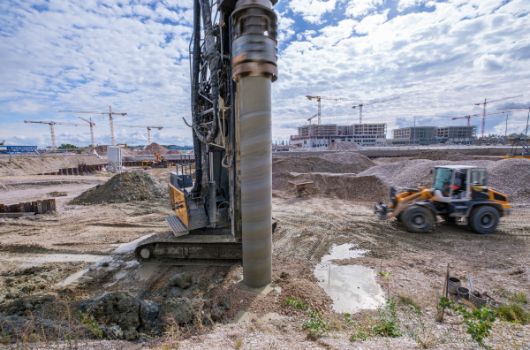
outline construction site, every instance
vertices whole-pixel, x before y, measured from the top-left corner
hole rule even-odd
[[[519,98],[524,95],[491,98],[474,104],[482,112],[458,117],[443,114],[440,126],[392,123],[395,129],[388,129],[386,120],[363,121],[363,109],[401,99],[398,95],[368,100],[338,96],[306,95],[304,101],[316,102],[317,113],[296,126],[298,134],[290,136],[288,144],[272,145],[275,127],[273,91],[282,72],[279,44],[284,35],[277,10],[282,2],[267,0],[192,0],[189,10],[178,14],[189,17],[185,61],[189,66],[189,116],[181,118],[185,128],[170,136],[171,142],[185,133],[192,137],[184,147],[161,141],[160,131],[175,130],[153,117],[133,117],[133,121],[114,123],[131,115],[123,109],[55,108],[58,118],[22,118],[26,128],[49,128],[49,146],[22,146],[28,138],[12,136],[0,145],[0,349],[445,349],[530,349],[530,160],[528,130],[530,107],[523,100],[488,113],[485,106]],[[334,108],[343,102],[360,118],[354,124],[322,124],[322,100]],[[489,117],[500,114],[505,120],[504,136],[494,139],[487,134]],[[508,133],[508,115],[515,110],[525,112],[526,130],[522,119],[515,122],[518,133]],[[131,147],[128,129],[145,131],[145,143]],[[86,127],[78,145],[68,133],[55,128]],[[108,121],[108,142],[99,142],[99,116]],[[445,119],[467,119],[467,126],[446,124]],[[173,37],[165,36],[160,47],[170,43]],[[44,8],[35,5],[30,11],[45,12]],[[472,117],[482,124],[472,126]],[[73,122],[59,116],[64,112]]]

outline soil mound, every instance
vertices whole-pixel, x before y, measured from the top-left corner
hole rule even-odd
[[[168,149],[156,143],[151,143],[151,144],[146,146],[142,152],[142,154],[152,154],[159,153],[162,155],[166,154],[168,153]]]
[[[154,200],[165,196],[165,192],[162,186],[152,177],[148,174],[143,172],[128,172],[116,175],[105,183],[97,186],[86,191],[79,196],[73,199],[69,204],[86,205],[104,203],[122,203],[134,201]]]
[[[363,155],[356,152],[303,153],[293,152],[287,152],[273,155],[273,177],[272,181],[274,190],[287,190],[289,186],[290,173],[294,172],[301,173],[319,172],[330,173],[358,173],[376,165],[371,160]]]
[[[303,195],[327,197],[337,198],[346,200],[374,202],[388,199],[389,187],[386,183],[376,176],[358,176],[352,173],[290,173],[291,190],[295,192],[293,183],[311,182],[304,191]]]

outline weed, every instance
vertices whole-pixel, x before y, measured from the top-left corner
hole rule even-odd
[[[515,292],[511,298],[512,303],[521,304],[527,305],[528,304],[528,300],[527,295],[523,292]]]
[[[360,341],[364,341],[368,339],[371,335],[370,333],[365,330],[361,329],[358,329],[354,331],[354,333],[349,337],[350,342]]]
[[[97,321],[94,317],[95,316],[91,315],[85,313],[81,313],[80,316],[80,320],[81,322],[95,337],[100,339],[104,337],[104,332]]]
[[[241,348],[243,344],[243,340],[240,338],[239,338],[235,340],[234,344],[234,348],[237,350],[241,349]]]
[[[309,313],[309,319],[303,323],[303,328],[308,331],[308,337],[311,339],[316,339],[322,336],[330,328],[319,312],[315,310],[311,310]]]
[[[379,274],[380,277],[386,280],[388,280],[390,277],[390,272],[386,271],[380,271]]]
[[[506,321],[525,325],[530,323],[530,312],[527,312],[522,305],[515,303],[505,304],[501,305],[496,309],[496,313],[498,317]]]
[[[411,307],[417,314],[421,314],[422,311],[420,306],[410,297],[405,295],[398,295],[398,301],[403,305],[407,305]]]
[[[285,301],[285,305],[290,306],[298,310],[305,311],[309,309],[309,306],[302,300],[293,296],[288,296]]]
[[[467,332],[480,346],[485,347],[484,341],[491,333],[492,327],[496,317],[495,312],[487,307],[483,307],[470,311],[464,306],[455,304],[454,302],[442,296],[439,303],[440,306],[452,309],[461,315],[467,328]]]

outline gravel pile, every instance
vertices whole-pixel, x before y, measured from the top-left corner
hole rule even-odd
[[[290,173],[294,172],[299,173],[319,172],[332,173],[359,173],[375,165],[370,159],[356,152],[339,152],[309,153],[286,152],[287,153],[274,154],[272,167],[273,169],[273,189],[278,190],[287,190],[289,186]]]
[[[433,176],[430,172],[435,166],[448,165],[453,164],[468,165],[472,165],[488,169],[488,177],[489,185],[494,188],[509,195],[512,200],[518,202],[530,201],[530,160],[522,159],[509,159],[497,161],[480,160],[462,161],[434,161],[417,159],[419,160],[409,160],[375,166],[358,174],[361,176],[373,175],[378,177],[390,185],[400,188],[423,186],[431,186]]]
[[[105,203],[123,203],[135,201],[155,200],[167,196],[163,186],[147,173],[141,172],[128,172],[116,175],[105,183],[97,186],[86,191],[71,201],[70,204],[81,205],[85,205]]]

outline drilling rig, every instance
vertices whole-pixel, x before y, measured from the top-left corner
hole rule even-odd
[[[271,282],[272,228],[271,205],[272,198],[271,119],[271,83],[277,79],[277,18],[272,6],[278,1],[262,0],[194,0],[193,33],[190,46],[191,82],[191,125],[195,158],[192,186],[187,187],[176,172],[172,174],[169,187],[172,206],[175,214],[166,219],[173,232],[163,235],[153,236],[140,243],[135,250],[138,260],[164,259],[176,264],[221,264],[242,262],[244,284],[253,287],[261,287]]]

